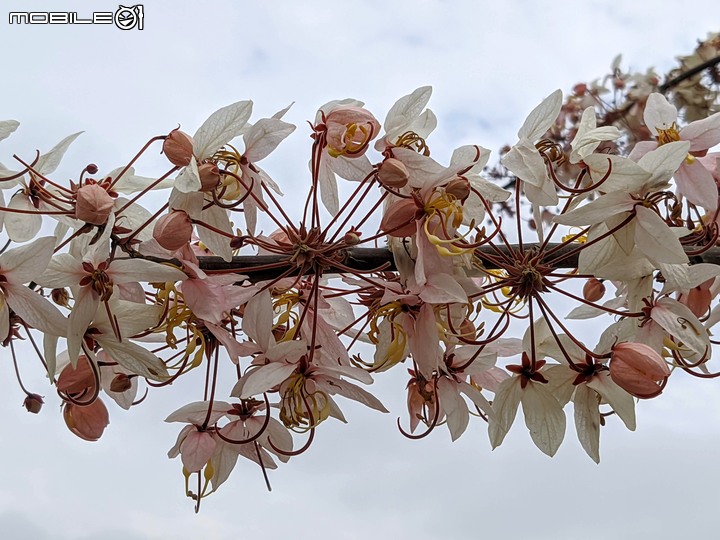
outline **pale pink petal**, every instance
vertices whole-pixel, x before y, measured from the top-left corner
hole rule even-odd
[[[255,369],[254,369],[244,376],[244,382],[240,396],[241,399],[246,399],[265,392],[285,381],[297,368],[297,364],[291,363],[273,362]]]
[[[222,401],[213,401],[211,413],[208,418],[208,409],[211,402],[205,401],[195,402],[183,406],[172,413],[165,419],[165,422],[180,422],[201,425],[207,421],[208,425],[214,425],[217,421],[228,413],[232,408],[229,403]]]
[[[211,457],[217,444],[210,433],[195,430],[190,432],[185,438],[180,447],[181,459],[186,470],[191,473],[200,471],[206,464]]]
[[[685,127],[680,132],[680,138],[691,142],[690,152],[705,150],[711,148],[720,143],[720,113],[716,113],[706,118],[693,122]]]
[[[718,188],[711,172],[703,166],[699,160],[695,160],[692,164],[684,163],[677,171],[674,176],[678,186],[678,191],[688,199],[692,203],[702,207],[711,212],[714,212],[718,204]]]
[[[457,440],[465,431],[469,422],[469,413],[467,405],[463,398],[459,394],[457,389],[447,378],[443,377],[438,382],[438,393],[440,405],[446,416],[448,428],[450,432],[452,441]]]

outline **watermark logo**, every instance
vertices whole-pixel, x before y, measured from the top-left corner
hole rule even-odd
[[[139,30],[143,30],[144,24],[144,12],[142,4],[129,7],[120,5],[114,16],[114,22],[117,27],[123,30],[129,30],[136,27]]]
[[[9,12],[9,24],[19,24],[42,25],[51,24],[55,25],[68,24],[113,24],[121,30],[144,30],[144,5],[127,6],[119,5],[115,12],[94,12],[86,16],[80,15],[76,12]]]

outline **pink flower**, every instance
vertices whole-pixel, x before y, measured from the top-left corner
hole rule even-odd
[[[325,121],[328,153],[333,157],[344,156],[357,157],[365,153],[370,143],[380,131],[380,124],[371,113],[362,107],[352,106],[339,106],[331,111],[326,117]]]

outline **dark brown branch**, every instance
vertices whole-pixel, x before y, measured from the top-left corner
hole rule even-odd
[[[206,271],[235,273],[248,276],[251,281],[255,282],[277,278],[289,268],[284,265],[269,269],[264,267],[286,261],[290,264],[289,257],[277,255],[245,255],[234,257],[232,261],[228,262],[219,257],[199,257],[200,267]],[[345,252],[345,257],[342,263],[347,267],[360,272],[369,271],[388,263],[387,271],[396,271],[391,252],[385,248],[347,248]],[[691,263],[695,264],[703,262],[720,265],[720,248],[713,248],[700,255],[690,257]],[[550,257],[556,259],[570,251],[577,250],[579,244],[548,244],[545,248],[546,252],[553,251]],[[483,253],[497,256],[497,251],[487,245],[475,250],[487,269],[498,268],[489,261],[483,258]],[[578,258],[576,254],[561,261],[555,268],[573,269],[577,267]],[[324,275],[345,273],[340,268],[330,267],[323,270]],[[495,246],[495,248],[510,256],[510,249],[506,246]],[[524,244],[525,251],[539,248],[539,244]],[[166,261],[158,258],[146,257],[157,262],[168,262],[179,265],[178,260]],[[691,252],[698,248],[688,247],[686,251]],[[509,246],[516,250],[518,246]]]
[[[717,56],[690,69],[682,73],[661,85],[658,89],[661,93],[665,93],[672,88],[682,82],[705,70],[713,67],[720,63],[720,56]]]

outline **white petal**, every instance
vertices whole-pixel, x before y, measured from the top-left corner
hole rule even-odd
[[[125,341],[119,342],[112,339],[98,339],[98,343],[104,348],[106,352],[112,359],[125,368],[134,373],[152,380],[161,381],[165,380],[170,377],[165,364],[158,357],[146,349],[136,344],[129,341]]]
[[[492,402],[493,411],[495,412],[494,418],[489,420],[488,432],[491,444],[493,449],[499,446],[503,441],[507,433],[514,422],[523,391],[522,391],[519,377],[512,377],[502,382],[499,387]]]
[[[261,160],[271,153],[280,143],[296,129],[294,125],[275,118],[266,118],[258,121],[250,128],[247,131],[244,136],[245,148],[244,156],[250,161],[254,163]]]
[[[7,251],[0,256],[0,271],[9,282],[20,284],[24,284],[37,279],[45,270],[50,262],[55,245],[55,236],[41,237],[29,244],[18,247]]]
[[[0,121],[0,141],[6,138],[16,130],[19,126],[19,122],[12,120],[5,121]]]
[[[636,206],[636,216],[635,238],[637,247],[652,261],[670,263],[687,263],[688,259],[677,237],[662,219],[653,211],[643,206]]]
[[[232,261],[232,250],[230,246],[230,238],[198,224],[197,231],[199,239],[216,255],[222,258],[226,261]],[[217,206],[212,206],[201,213],[200,220],[216,229],[232,235],[232,226],[226,210]]]
[[[62,158],[70,145],[82,132],[79,132],[74,134],[67,136],[48,152],[40,156],[34,168],[35,170],[44,175],[48,175],[54,172],[58,166]]]
[[[334,217],[339,211],[339,201],[337,181],[335,174],[326,159],[332,159],[324,156],[320,164],[318,181],[320,192],[321,201],[330,214]]]
[[[386,116],[384,123],[384,128],[387,133],[398,127],[403,126],[419,116],[428,103],[432,93],[432,86],[424,86],[417,89],[410,94],[402,97],[391,107]]]
[[[636,420],[633,397],[611,380],[608,370],[594,376],[591,381],[587,383],[588,387],[594,390],[602,396],[605,402],[607,402],[617,414],[629,430],[634,431],[636,427]]]
[[[647,127],[653,135],[657,136],[659,129],[666,130],[670,128],[677,120],[678,113],[676,108],[668,102],[666,98],[661,93],[651,93],[648,97],[645,108],[643,118]]]
[[[190,164],[183,169],[174,182],[175,189],[182,193],[190,193],[198,191],[201,187],[201,183],[198,170],[197,162],[192,158]]]
[[[540,138],[548,129],[558,117],[562,104],[562,91],[558,89],[551,94],[540,103],[528,116],[523,125],[518,132],[518,138],[523,139],[528,139],[534,141]]]
[[[42,225],[42,217],[37,213],[38,211],[32,204],[27,196],[21,192],[15,194],[10,200],[7,207],[13,209],[30,213],[7,212],[4,218],[4,223],[6,231],[11,240],[21,243],[31,240],[37,235]]]
[[[584,384],[580,384],[575,388],[574,403],[574,412],[576,432],[579,440],[588,455],[598,464],[600,460],[599,451],[599,430],[600,426],[599,399],[599,395],[593,390],[589,388]]]
[[[561,406],[557,400],[543,384],[539,383],[529,382],[522,394],[521,398],[526,425],[535,444],[541,451],[551,457],[555,454],[563,440],[566,426],[566,418]]]
[[[209,157],[226,144],[236,137],[242,134],[245,126],[252,112],[253,102],[248,100],[238,102],[220,109],[212,114],[197,131],[193,136],[195,156],[200,160]]]
[[[7,283],[2,286],[5,291],[7,303],[21,318],[31,326],[43,332],[58,336],[64,336],[67,328],[67,320],[56,307],[38,293],[25,286]]]
[[[599,188],[602,192],[623,191],[630,193],[639,193],[643,185],[650,180],[652,174],[641,167],[636,163],[624,157],[604,154],[593,154],[585,157],[583,161],[589,169],[591,178],[593,183],[597,183],[607,176],[609,170],[611,174],[602,183]]]

